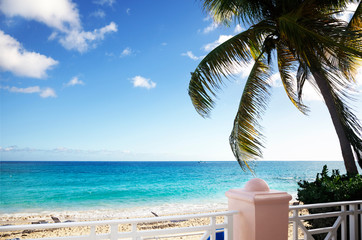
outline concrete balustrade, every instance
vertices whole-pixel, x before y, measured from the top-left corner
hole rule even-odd
[[[226,194],[228,201],[229,210],[235,210],[239,213],[234,215],[233,230],[233,240],[265,240],[267,239],[288,240],[288,225],[289,201],[293,198],[288,193],[275,190],[271,190],[265,181],[258,178],[254,178],[246,183],[243,189],[232,189],[226,192]]]

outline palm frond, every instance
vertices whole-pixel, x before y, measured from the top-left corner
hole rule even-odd
[[[304,84],[306,80],[311,78],[310,75],[311,75],[310,71],[308,67],[305,63],[300,61],[296,76],[297,84],[298,99],[301,100],[303,91]]]
[[[349,142],[362,168],[362,127],[357,118],[352,112],[347,103],[350,98],[349,89],[350,84],[354,79],[354,71],[357,67],[356,62],[362,58],[361,3],[356,0],[240,0],[203,0],[204,9],[210,13],[216,21],[228,24],[232,21],[254,25],[246,31],[235,36],[217,47],[204,58],[192,74],[189,89],[189,94],[198,113],[206,117],[214,106],[214,100],[217,96],[217,92],[224,85],[223,80],[231,76],[235,65],[245,64],[254,59],[255,63],[246,83],[229,140],[233,152],[242,169],[250,168],[249,164],[251,160],[262,157],[263,137],[259,123],[262,114],[265,110],[269,96],[269,69],[268,65],[272,59],[272,53],[277,50],[278,67],[283,85],[290,100],[302,113],[306,113],[308,109],[302,102],[303,85],[307,81],[317,88],[322,86],[324,96],[328,101],[328,105],[335,126],[344,143]],[[357,10],[349,23],[336,18],[336,13],[342,12],[350,2],[359,2]],[[296,80],[292,76],[296,70]],[[343,136],[345,131],[348,140]],[[319,79],[320,73],[324,80]]]
[[[307,114],[308,110],[307,106],[304,105],[301,100],[301,95],[299,95],[295,92],[298,92],[298,88],[295,86],[291,72],[294,72],[296,67],[297,62],[293,55],[283,43],[279,42],[277,46],[277,50],[278,66],[281,79],[282,82],[287,95],[296,108],[304,114]],[[305,80],[306,79],[301,79],[302,83],[298,84],[299,87],[303,85]]]
[[[319,9],[323,10],[326,12],[336,11],[340,11],[345,9],[349,3],[354,3],[359,1],[357,0],[306,0],[314,4],[319,7]]]
[[[231,22],[232,20],[245,23],[246,24],[254,24],[266,19],[268,12],[275,7],[271,1],[259,0],[204,0],[203,3],[204,9],[212,15],[216,21],[227,24]]]
[[[335,87],[331,83],[331,91],[338,113],[339,117],[344,129],[346,135],[354,152],[360,167],[362,167],[362,128],[361,124],[359,120],[351,110],[346,101],[344,97],[349,95],[345,94],[341,94],[341,89]]]
[[[270,94],[268,80],[270,76],[269,72],[269,68],[262,58],[258,58],[255,63],[247,80],[239,106],[237,114],[235,118],[233,128],[229,140],[233,153],[239,164],[244,171],[247,167],[251,172],[252,170],[249,165],[249,161],[263,156],[261,149],[263,146],[263,136],[260,131],[260,126],[258,122],[267,105]]]
[[[362,39],[362,33],[357,31],[346,31],[346,23],[332,17],[328,14],[323,14],[312,10],[308,9],[303,9],[302,13],[297,13],[293,12],[282,16],[278,19],[278,23],[281,39],[287,39],[289,44],[288,47],[301,55],[304,53],[313,54],[317,51],[319,56],[327,55],[325,54],[333,55],[336,50],[345,52],[354,57],[362,57],[362,47],[360,43]],[[323,48],[323,52],[319,50]]]
[[[354,114],[351,109],[348,105],[348,100],[354,100],[351,96],[350,92],[351,90],[347,87],[338,79],[343,78],[342,73],[338,74],[329,71],[329,69],[324,66],[319,62],[316,56],[310,67],[314,73],[313,75],[317,74],[317,75],[322,77],[323,81],[327,84],[329,91],[333,100],[338,117],[339,120],[342,125],[344,132],[355,155],[360,166],[362,167],[362,126],[358,118]]]
[[[348,28],[354,30],[361,30],[362,28],[362,2],[360,2],[351,19],[348,25]]]
[[[348,30],[346,23],[334,18],[327,14],[316,13],[317,16],[312,16],[306,20],[299,20],[297,14],[293,15],[288,15],[278,18],[281,40],[286,42],[289,49],[298,60],[303,59],[306,65],[311,65],[312,59],[316,56],[325,69],[337,75],[343,74],[343,78],[336,79],[342,83],[339,85],[346,85],[354,80],[354,71],[356,67],[357,59],[362,57],[362,32],[358,31]]]
[[[202,117],[207,117],[214,104],[214,99],[218,90],[223,86],[223,78],[228,78],[232,76],[236,66],[241,66],[248,63],[252,59],[259,55],[262,44],[261,42],[266,33],[270,33],[275,26],[268,22],[264,21],[235,36],[221,44],[209,53],[200,63],[196,69],[192,74],[189,86],[189,94],[196,110]]]

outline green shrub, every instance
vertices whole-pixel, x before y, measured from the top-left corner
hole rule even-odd
[[[314,182],[300,181],[298,184],[300,188],[298,190],[298,200],[306,204],[322,203],[331,202],[345,201],[362,200],[362,175],[352,175],[346,174],[340,175],[339,170],[333,170],[331,176],[328,175],[328,169],[325,164],[321,173],[318,173]],[[336,219],[337,218],[328,218],[324,219],[319,219],[309,220],[310,228],[319,228],[332,226]],[[310,214],[334,211],[340,211],[340,207],[329,208],[308,209]],[[318,236],[313,236],[317,239],[324,239],[325,233]]]

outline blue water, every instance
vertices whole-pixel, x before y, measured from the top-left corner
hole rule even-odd
[[[230,162],[205,162],[201,163],[195,162],[9,162],[1,161],[0,166],[0,213],[11,213],[35,211],[60,210],[76,210],[107,209],[133,207],[148,205],[161,205],[165,203],[194,203],[201,204],[208,201],[215,202],[227,202],[224,194],[228,189],[243,187],[246,182],[254,177],[251,173],[241,171],[236,161]],[[341,169],[341,174],[345,172],[343,162],[271,161],[261,161],[256,163],[255,170],[256,176],[265,180],[271,189],[285,191],[296,196],[297,188],[297,182],[302,179],[310,181],[315,179],[316,174],[321,171],[324,164],[328,165],[329,169]]]

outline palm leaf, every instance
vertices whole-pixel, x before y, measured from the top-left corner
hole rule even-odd
[[[287,94],[292,103],[296,106],[298,110],[305,114],[308,112],[308,108],[301,102],[301,94],[298,95],[296,92],[298,92],[298,89],[293,82],[294,82],[291,72],[295,71],[296,64],[296,60],[293,55],[283,43],[279,41],[277,48],[278,67],[282,83]],[[303,86],[305,79],[303,78],[299,80],[302,81],[299,85],[300,90],[300,86]]]
[[[344,10],[347,6],[350,3],[359,2],[356,0],[307,0],[304,2],[309,2],[309,4],[315,4],[320,9],[324,11],[325,12],[331,12]]]
[[[300,62],[299,65],[298,70],[296,75],[297,85],[298,99],[301,100],[303,91],[304,84],[306,80],[311,78],[311,74],[309,69],[307,65],[303,62]]]
[[[232,76],[236,66],[241,66],[248,63],[252,59],[259,55],[262,44],[261,42],[264,36],[276,27],[269,22],[264,21],[259,24],[255,25],[247,30],[237,35],[226,41],[211,51],[200,63],[196,69],[192,74],[189,86],[189,94],[196,110],[202,117],[207,117],[214,105],[214,99],[218,90],[223,86],[223,78],[228,78]]]
[[[341,86],[345,86],[354,80],[354,70],[356,67],[356,59],[362,57],[362,45],[360,44],[362,40],[362,32],[358,31],[354,31],[346,29],[346,23],[334,18],[327,14],[315,13],[315,15],[303,21],[299,20],[298,14],[290,14],[282,17],[278,20],[281,38],[281,40],[286,42],[288,48],[292,50],[293,55],[301,62],[302,58],[305,65],[310,66],[313,59],[309,59],[316,57],[324,68],[336,75],[343,73],[344,76],[338,80]],[[312,14],[313,12],[302,14]],[[311,11],[309,8],[305,11]]]
[[[287,40],[289,48],[293,50],[304,58],[309,54],[313,55],[317,52],[320,58],[324,58],[329,55],[334,56],[336,51],[340,52],[342,51],[346,52],[355,57],[362,57],[362,47],[360,43],[362,39],[362,33],[360,32],[346,30],[346,23],[332,17],[328,14],[323,14],[319,12],[316,12],[308,8],[300,10],[302,12],[294,12],[282,16],[278,19],[278,23],[281,39]]]
[[[229,140],[233,153],[239,164],[244,171],[247,167],[251,172],[252,170],[249,165],[249,161],[262,156],[261,148],[263,147],[263,136],[260,131],[260,127],[258,121],[265,110],[270,94],[268,80],[270,76],[269,72],[269,68],[262,58],[258,58],[255,63],[247,80],[239,106],[237,114],[235,118],[233,128]]]
[[[203,2],[204,10],[212,14],[212,15],[217,22],[224,23],[228,25],[232,20],[234,20],[248,24],[254,24],[261,21],[265,19],[265,15],[264,12],[269,10],[273,6],[270,1],[258,0],[204,0]]]
[[[312,63],[308,67],[310,68],[314,75],[316,74],[321,77],[328,87],[328,91],[329,91],[334,103],[340,123],[342,124],[343,130],[350,144],[360,166],[362,167],[362,126],[359,120],[353,113],[348,105],[348,100],[354,100],[351,96],[350,92],[350,88],[347,87],[343,81],[340,80],[344,78],[344,76],[342,72],[329,71],[332,70],[321,63],[317,56],[310,56]],[[313,76],[314,78],[317,76]]]
[[[348,25],[348,28],[355,30],[361,30],[362,28],[362,2],[360,2],[351,19]]]
[[[348,97],[350,100],[350,95],[346,93],[346,88],[340,88],[335,86],[336,80],[332,78],[328,73],[324,71],[319,72],[324,75],[324,78],[329,79],[328,83],[330,86],[331,93],[335,103],[339,118],[343,126],[346,135],[354,152],[358,162],[362,169],[362,126],[358,118],[354,114],[349,107],[345,98]]]

